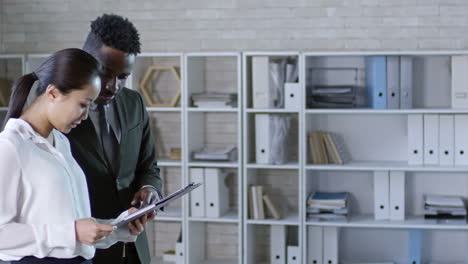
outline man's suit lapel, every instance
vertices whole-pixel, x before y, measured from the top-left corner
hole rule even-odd
[[[118,146],[119,152],[118,160],[118,164],[116,164],[117,170],[116,174],[118,178],[120,170],[121,165],[121,161],[125,158],[123,157],[124,153],[124,147],[125,141],[127,134],[127,126],[126,126],[128,123],[126,119],[124,102],[123,101],[122,97],[118,95],[114,98],[115,108],[118,114],[118,116],[120,123],[121,137],[120,142]]]
[[[110,168],[106,160],[104,155],[104,151],[102,145],[99,140],[94,126],[90,118],[89,118],[85,120],[80,125],[79,129],[83,130],[83,132],[78,134],[80,134],[80,136],[83,136],[87,139],[80,141],[85,143],[89,151],[93,153],[94,152],[99,159],[101,163],[105,165],[109,170]]]

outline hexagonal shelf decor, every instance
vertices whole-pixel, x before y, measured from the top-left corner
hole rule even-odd
[[[180,90],[180,72],[179,67],[173,66],[150,66],[146,72],[143,79],[140,83],[139,87],[142,93],[150,107],[176,107],[179,102],[181,93]],[[158,71],[169,71],[173,73],[179,83],[179,88],[176,94],[172,99],[170,103],[161,103],[151,96],[151,94],[148,90],[147,84],[152,78],[154,73]]]

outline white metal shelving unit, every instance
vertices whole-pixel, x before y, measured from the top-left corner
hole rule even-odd
[[[184,53],[184,70],[186,77],[183,81],[184,104],[186,107],[184,112],[185,156],[186,164],[184,168],[187,182],[190,181],[190,168],[219,168],[230,173],[229,200],[229,211],[219,218],[197,217],[191,217],[190,207],[185,209],[187,217],[186,226],[187,234],[186,263],[204,264],[215,263],[229,264],[234,263],[238,264],[242,263],[242,177],[242,151],[242,132],[241,75],[241,53],[227,52],[218,53]],[[238,97],[237,107],[231,108],[201,108],[193,107],[191,103],[191,94],[201,92],[215,92],[236,93]],[[192,159],[192,153],[206,146],[214,148],[222,148],[227,144],[237,147],[237,155],[235,160],[227,162],[199,161]]]

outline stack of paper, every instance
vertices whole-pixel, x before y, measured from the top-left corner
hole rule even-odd
[[[348,200],[349,194],[346,192],[312,192],[309,196],[307,200],[307,215],[308,219],[313,220],[346,220],[349,213]]]
[[[237,107],[237,94],[233,93],[195,93],[191,95],[193,107],[208,108],[232,108]]]
[[[332,86],[328,85],[323,85],[317,86],[316,84],[311,90],[311,94],[308,98],[307,106],[310,108],[352,108],[356,106],[356,100],[355,87],[351,85],[336,85]]]
[[[465,205],[461,196],[443,195],[426,195],[425,199],[424,212],[425,218],[446,219],[460,219],[466,221],[467,213]]]
[[[221,148],[204,148],[200,150],[193,153],[193,159],[198,160],[205,160],[224,161],[228,161],[235,160],[237,155],[237,147],[231,146],[227,146],[229,147]]]

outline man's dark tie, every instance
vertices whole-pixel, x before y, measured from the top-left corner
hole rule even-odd
[[[99,104],[98,107],[99,117],[99,121],[101,140],[106,158],[110,166],[115,173],[117,173],[119,152],[118,143],[116,137],[108,121],[108,109],[103,104]]]

